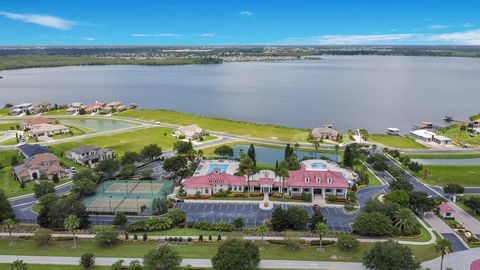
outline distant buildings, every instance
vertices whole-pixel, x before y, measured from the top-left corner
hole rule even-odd
[[[311,131],[311,139],[316,140],[327,140],[338,141],[340,132],[329,125],[326,125],[326,126],[315,128]]]
[[[198,139],[206,134],[206,132],[196,124],[191,124],[193,125],[179,127],[172,132],[172,135],[178,138],[183,138],[191,140],[195,140]]]
[[[100,162],[104,160],[114,158],[115,154],[112,150],[104,148],[96,147],[97,146],[83,145],[85,146],[80,146],[70,150],[66,152],[65,157],[75,162],[75,163],[93,168]]]
[[[15,116],[23,114],[29,114],[35,111],[32,103],[23,103],[13,106],[11,109],[10,114]]]
[[[13,172],[16,178],[20,181],[29,181],[33,180],[46,179],[51,180],[64,178],[66,176],[64,168],[60,165],[60,161],[54,154],[50,153],[42,153],[30,157],[26,159],[24,163],[13,168]]]
[[[67,126],[55,124],[40,124],[38,125],[34,125],[29,131],[29,135],[33,137],[35,137],[52,136],[58,134],[66,134],[70,132],[70,130]]]
[[[396,136],[400,135],[400,130],[397,128],[387,128],[387,134]]]
[[[414,130],[410,132],[410,136],[415,139],[418,140],[422,141],[426,143],[435,143],[441,145],[451,145],[453,141],[449,138],[444,136],[438,135],[434,132],[424,129],[417,129],[419,130]]]

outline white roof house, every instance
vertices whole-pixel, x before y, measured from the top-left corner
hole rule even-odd
[[[176,137],[184,136],[187,139],[196,139],[205,134],[205,131],[197,125],[195,124],[191,124],[193,125],[179,127],[172,132],[172,135]]]
[[[410,136],[414,138],[415,139],[421,140],[425,142],[433,142],[438,144],[443,145],[451,144],[451,139],[447,137],[439,135],[431,131],[423,129],[418,129],[420,130],[414,130],[410,132]]]

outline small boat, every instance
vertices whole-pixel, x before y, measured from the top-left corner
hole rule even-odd
[[[443,120],[447,122],[452,122],[454,120],[452,116],[444,116]]]

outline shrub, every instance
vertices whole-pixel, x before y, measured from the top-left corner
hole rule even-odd
[[[190,237],[188,237],[187,239],[187,243],[188,241],[189,243],[192,242],[192,238]]]
[[[302,192],[301,195],[302,200],[309,202],[313,201],[312,200],[312,194],[309,192]]]
[[[52,237],[50,231],[43,229],[37,229],[33,234],[32,238],[39,246],[43,247],[48,246],[48,244]]]
[[[354,251],[358,248],[359,244],[359,242],[353,235],[347,234],[343,234],[338,237],[338,245],[341,251]]]
[[[242,218],[238,218],[233,221],[233,225],[234,227],[239,229],[244,227],[245,225],[244,220]]]
[[[208,240],[211,241],[213,240],[211,235],[209,235]]]
[[[381,213],[377,212],[370,213],[363,213],[358,216],[353,223],[352,227],[354,231],[361,235],[372,236],[383,236],[388,235],[393,233],[393,227],[390,219],[385,215]]]
[[[143,241],[147,241],[148,237],[146,233],[144,233],[143,236]]]
[[[182,223],[186,221],[186,213],[184,210],[176,208],[175,208],[167,210],[169,211],[167,215],[169,219],[174,223],[172,224],[178,224]]]
[[[93,268],[95,264],[95,259],[94,254],[90,253],[86,253],[82,255],[80,261],[80,265],[83,269],[88,270],[94,269]]]
[[[203,235],[200,235],[198,239],[200,242],[203,242]]]
[[[126,242],[127,241],[129,240],[129,235],[126,231],[124,234]]]
[[[233,231],[234,227],[233,225],[228,223],[222,222],[215,223],[203,222],[199,222],[195,224],[195,228],[202,230],[219,231],[226,231],[228,232]]]
[[[156,217],[152,217],[147,219],[137,221],[132,223],[128,225],[127,230],[131,232],[148,231],[154,231],[170,229],[172,227],[173,223],[171,219],[170,218]]]
[[[333,195],[327,195],[326,197],[326,201],[331,203],[335,203],[337,201],[337,197]]]
[[[137,234],[134,234],[133,240],[136,241],[138,240],[138,238]]]
[[[323,247],[326,246],[332,245],[336,242],[332,240],[322,240],[322,245]],[[320,244],[320,240],[313,240],[312,242],[311,240],[309,244],[312,246],[319,246]]]
[[[110,246],[115,245],[118,241],[118,231],[113,228],[107,227],[103,228],[97,229],[96,233],[95,240],[99,245]]]

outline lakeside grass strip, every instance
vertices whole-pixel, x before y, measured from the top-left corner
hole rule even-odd
[[[279,126],[267,124],[261,124],[211,117],[179,112],[170,110],[161,110],[163,109],[153,110],[141,109],[139,110],[130,110],[118,113],[118,116],[128,117],[155,121],[183,126],[193,124],[197,124],[201,127],[208,130],[233,134],[241,136],[250,137],[269,139],[292,142],[308,142],[309,129],[297,129],[283,126]]]
[[[418,143],[414,140],[412,138],[401,136],[395,136],[383,134],[370,134],[368,140],[371,142],[376,142],[384,145],[391,148],[410,149],[426,149],[426,147],[425,146]]]

